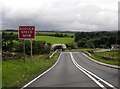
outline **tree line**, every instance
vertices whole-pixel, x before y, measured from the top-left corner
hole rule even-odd
[[[112,44],[120,44],[120,39],[119,35],[120,37],[120,32],[119,31],[117,32],[118,31],[113,32],[109,32],[104,31],[100,32],[79,32],[75,33],[75,42],[77,42],[78,47],[82,47],[95,48],[110,48]]]
[[[73,38],[75,36],[66,34],[59,33],[55,33],[51,34],[47,33],[41,33],[37,32],[36,35],[37,36],[48,36],[61,37],[68,37]]]
[[[4,32],[2,34],[2,48],[3,52],[14,52],[23,53],[23,48],[24,40],[18,39],[18,35],[13,33],[13,32],[10,33]],[[49,43],[44,42],[46,41],[36,41],[34,39],[32,43],[33,47],[33,54],[49,54],[51,50],[51,44]],[[25,40],[25,46],[26,54],[29,55],[30,55],[30,41],[29,40]]]

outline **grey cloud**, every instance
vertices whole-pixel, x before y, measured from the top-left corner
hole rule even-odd
[[[43,8],[31,9],[25,10],[27,9],[23,8],[22,7],[17,9],[4,7],[3,16],[3,28],[5,29],[9,28],[18,29],[18,26],[21,25],[33,25],[35,26],[37,30],[49,30],[47,31],[53,30],[70,31],[96,31],[107,30],[105,31],[113,30],[117,30],[117,13],[114,11],[107,9],[103,9],[100,7],[96,5],[92,5],[88,4],[84,5],[83,6],[81,2],[78,2],[81,0],[64,0],[52,0],[55,2],[50,2],[47,7],[43,6]]]

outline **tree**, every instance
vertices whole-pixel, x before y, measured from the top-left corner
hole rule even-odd
[[[85,45],[85,41],[79,41],[78,43],[78,47],[87,47]]]
[[[117,44],[115,43],[120,44],[120,40],[119,39],[120,37],[119,36],[120,32],[119,31],[117,32],[109,32],[104,31],[100,32],[79,32],[75,33],[75,43],[76,41],[79,47],[84,47],[82,46],[87,47],[92,47],[94,44],[94,47],[101,48],[110,48],[112,44]]]
[[[9,52],[13,51],[14,42],[15,40],[18,41],[19,40],[16,34],[14,34],[11,32],[12,33],[7,33],[3,32],[2,35],[2,50],[5,51],[11,51]]]

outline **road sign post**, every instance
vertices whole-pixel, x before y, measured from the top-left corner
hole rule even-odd
[[[19,39],[23,39],[24,41],[23,46],[24,56],[25,54],[25,39],[31,39],[30,42],[31,40],[31,50],[30,55],[31,53],[31,59],[32,57],[32,39],[34,39],[35,37],[35,26],[19,26],[19,30],[18,37]]]
[[[23,47],[24,55],[25,57],[25,38],[23,42]]]
[[[31,41],[31,59],[33,57],[32,52],[32,38]]]

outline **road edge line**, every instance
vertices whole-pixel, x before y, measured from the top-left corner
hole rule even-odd
[[[44,75],[56,66],[60,59],[61,55],[61,52],[60,54],[57,61],[56,61],[54,65],[44,72],[32,80],[26,84],[21,88],[19,89],[23,89],[28,86],[39,78]]]
[[[108,64],[101,62],[98,61],[94,59],[89,57],[89,56],[84,53],[81,54],[86,57],[93,62],[94,62],[100,65],[106,66],[111,68],[118,69],[120,70],[120,67],[118,66]]]

